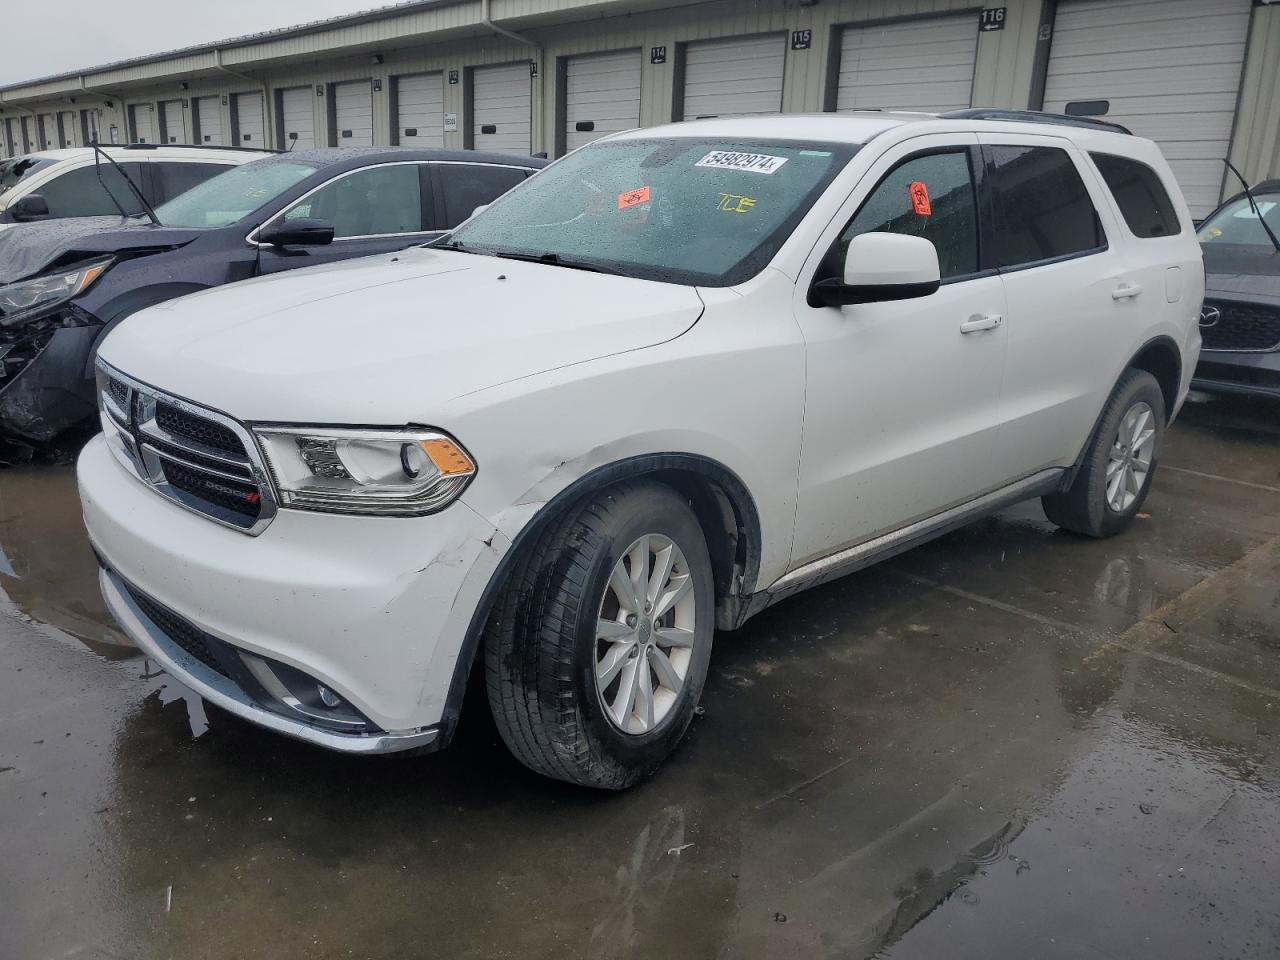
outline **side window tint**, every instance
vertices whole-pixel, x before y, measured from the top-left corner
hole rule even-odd
[[[1128,158],[1102,153],[1091,153],[1090,155],[1115,199],[1130,230],[1139,238],[1152,238],[1176,235],[1181,229],[1172,203],[1157,174],[1145,164]]]
[[[452,229],[472,215],[477,206],[488,204],[525,179],[525,171],[506,167],[465,164],[438,164],[437,169],[444,194],[446,221],[444,228]]]
[[[1106,243],[1100,223],[1084,183],[1069,155],[1059,148],[1023,146],[995,146],[990,148],[997,210],[996,248],[998,264],[1004,268],[1096,250]]]
[[[872,191],[841,235],[838,248],[839,256],[828,262],[828,267],[840,272],[850,239],[869,232],[890,232],[922,237],[931,241],[937,250],[942,279],[975,273],[978,269],[978,222],[974,184],[967,149],[910,158],[892,170]]]
[[[152,162],[151,167],[156,184],[157,203],[163,203],[180,195],[195,186],[223,172],[232,169],[232,165],[207,163],[185,162],[161,162]]]
[[[314,218],[333,222],[336,238],[419,232],[423,230],[421,191],[417,164],[397,164],[366,169],[342,177],[324,186],[286,212],[285,219]]]
[[[121,206],[129,216],[142,213],[142,206],[116,167],[104,162],[96,172],[92,164],[68,172],[44,184],[37,192],[47,201],[52,218],[95,216],[119,216]],[[140,188],[144,188],[139,163],[121,164],[127,173]],[[111,200],[113,196],[119,202],[119,206]]]

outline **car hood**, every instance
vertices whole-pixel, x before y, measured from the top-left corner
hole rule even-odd
[[[38,275],[58,265],[69,264],[101,255],[141,249],[179,247],[201,234],[198,230],[165,227],[118,217],[91,217],[58,219],[9,225],[8,229],[0,230],[0,285]]]
[[[1202,245],[1206,278],[1206,296],[1280,303],[1280,253],[1267,246],[1209,243]]]
[[[245,420],[398,425],[434,417],[448,401],[476,391],[560,367],[657,344],[680,336],[700,317],[704,304],[694,288],[464,253],[418,248],[396,254],[364,258],[211,289],[144,310],[119,325],[103,342],[99,356],[131,376]]]

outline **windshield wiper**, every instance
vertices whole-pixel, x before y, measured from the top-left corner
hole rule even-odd
[[[1271,241],[1276,251],[1280,253],[1280,241],[1270,227],[1258,206],[1247,182],[1243,176],[1229,160],[1224,160],[1225,164],[1236,176],[1240,180],[1245,194],[1249,201],[1251,210],[1257,217],[1262,227]]]
[[[95,173],[100,183],[124,219],[130,218],[123,206],[108,187],[102,177],[100,166],[99,157],[105,158],[113,166],[133,192],[154,225],[159,226],[160,222],[153,208],[130,178],[123,170],[98,144],[95,139],[90,145],[95,153]]]
[[[490,250],[485,251],[496,257],[551,265],[570,269],[574,269],[613,275],[622,275],[621,271],[600,264],[593,261],[566,258],[554,252],[549,252],[538,254],[498,250]]]

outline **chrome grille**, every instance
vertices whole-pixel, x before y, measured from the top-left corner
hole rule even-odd
[[[226,416],[134,380],[99,360],[98,367],[98,394],[109,444],[116,455],[140,479],[169,500],[220,523],[253,535],[262,531],[276,513],[276,500],[255,442],[245,427]]]

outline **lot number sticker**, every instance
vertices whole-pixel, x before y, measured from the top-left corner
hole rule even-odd
[[[713,151],[705,156],[694,165],[698,167],[740,170],[771,175],[787,162],[788,158],[784,157],[727,151]]]

